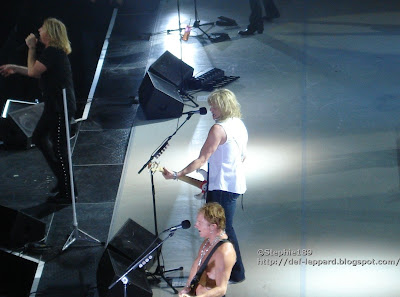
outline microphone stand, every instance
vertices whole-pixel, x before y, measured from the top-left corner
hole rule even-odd
[[[156,152],[151,155],[148,161],[146,161],[142,167],[138,172],[139,175],[154,159],[160,157],[165,150],[169,143],[168,143],[172,138],[187,121],[192,117],[193,113],[188,113],[187,117],[183,123],[176,129],[174,133],[169,136],[164,140],[156,151]],[[168,286],[172,288],[175,294],[179,293],[173,286],[166,278],[164,274],[168,272],[183,270],[183,266],[178,268],[170,270],[164,270],[164,267],[160,265],[160,252],[161,251],[157,250],[157,267],[155,271],[151,276],[159,276],[167,282]],[[154,179],[154,172],[150,171],[151,184],[152,194],[153,208],[153,212],[155,231],[155,236],[158,237],[158,232],[157,213],[155,188]]]
[[[201,30],[201,26],[205,26],[209,25],[213,26],[214,24],[214,22],[210,22],[202,24],[200,24],[200,21],[198,17],[197,6],[197,2],[198,1],[194,0],[195,17],[195,21],[193,25],[193,27],[198,29],[202,32],[211,40],[211,38],[202,28]]]
[[[122,276],[112,283],[108,288],[109,290],[111,289],[120,281],[123,283],[124,287],[124,296],[127,296],[127,285],[129,281],[127,277],[128,274],[132,271],[138,268],[138,267],[141,268],[149,262],[152,258],[151,254],[159,248],[167,239],[173,236],[176,230],[171,230],[168,236],[156,245],[151,251],[146,254],[141,258],[140,257],[133,262],[127,269]],[[163,276],[162,277],[167,283],[170,287],[174,289],[174,293],[178,293],[179,292],[175,289],[173,287],[167,279]],[[154,242],[146,249],[146,251],[152,246]],[[156,240],[157,238],[159,236],[156,236]]]
[[[206,33],[201,27],[202,26],[212,26],[216,23],[212,22],[210,22],[202,24],[200,24],[200,21],[198,17],[197,5],[197,1],[195,0],[194,1],[195,20],[193,24],[193,28],[197,28],[211,40],[212,40],[211,36]],[[178,12],[179,28],[177,29],[173,29],[167,30],[167,34],[171,33],[169,32],[177,31],[181,32],[184,28],[181,28],[180,15],[180,11],[179,0],[177,0],[178,4]]]
[[[181,1],[177,0],[178,21],[178,29],[175,29],[167,30],[167,34],[168,34],[173,31],[179,31],[180,49],[180,61],[181,59],[180,67],[181,85],[177,87],[179,87],[179,93],[183,101],[190,101],[192,102],[194,106],[193,107],[195,108],[200,106],[193,100],[191,95],[188,94],[185,90],[185,82],[183,78],[183,56],[182,51],[183,53],[182,46],[182,41],[181,30],[183,30],[183,28],[181,28],[181,21],[180,6],[180,2]]]
[[[187,117],[183,123],[176,129],[174,133],[167,137],[162,143],[154,154],[153,153],[147,162],[146,162],[138,172],[138,174],[142,174],[140,173],[152,162],[154,158],[157,158],[161,156],[161,155],[165,150],[169,143],[168,143],[172,138],[187,121],[191,118],[194,113],[189,113],[188,112]]]
[[[66,132],[67,145],[68,159],[69,167],[70,183],[72,204],[73,218],[73,226],[74,228],[63,247],[62,250],[63,252],[65,250],[77,240],[82,240],[102,244],[99,240],[95,238],[83,231],[78,228],[78,224],[76,212],[75,194],[74,187],[74,183],[72,167],[72,162],[70,141],[69,124],[67,107],[66,88],[62,89],[63,97],[64,112]]]

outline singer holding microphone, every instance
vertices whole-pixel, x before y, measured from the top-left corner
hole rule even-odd
[[[48,202],[54,202],[67,203],[71,201],[71,184],[69,172],[67,140],[66,132],[62,89],[66,88],[69,123],[76,110],[75,96],[74,91],[71,68],[68,56],[71,52],[71,48],[65,25],[60,21],[54,18],[47,18],[39,30],[39,40],[32,32],[25,40],[28,50],[27,66],[22,66],[10,64],[0,66],[0,74],[7,76],[14,74],[19,74],[31,77],[38,78],[44,104],[44,110],[33,133],[32,140],[42,153],[52,171],[57,179],[57,186],[51,192],[56,195],[48,198]],[[36,49],[38,40],[44,45],[44,49],[40,56],[37,58]]]
[[[208,182],[207,203],[212,202],[217,202],[222,206],[225,212],[226,220],[226,233],[235,248],[237,258],[230,277],[232,283],[244,281],[245,277],[245,271],[241,257],[238,241],[233,226],[233,219],[236,207],[237,198],[246,192],[246,182],[244,169],[243,165],[246,155],[248,136],[247,130],[241,118],[240,105],[234,93],[227,89],[220,89],[211,93],[208,98],[208,102],[215,123],[209,131],[208,136],[200,152],[199,156],[183,169],[178,172],[164,168],[163,175],[166,179],[177,179],[190,173],[202,167],[208,160]]]

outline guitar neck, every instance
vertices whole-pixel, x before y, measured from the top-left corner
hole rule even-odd
[[[187,176],[181,176],[183,177],[179,177],[178,179],[184,182],[196,187],[200,189],[204,192],[205,191],[203,188],[205,183],[206,185],[207,181],[203,181]],[[157,171],[162,172],[164,171],[163,167],[156,165],[158,166],[154,166],[150,169],[154,172]]]
[[[202,189],[203,183],[203,182],[194,178],[187,176],[181,176],[183,177],[179,177],[178,179],[191,185],[200,188],[198,189]]]

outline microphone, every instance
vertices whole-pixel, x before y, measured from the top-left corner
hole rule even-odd
[[[21,51],[29,49],[28,48],[26,44],[25,39],[24,42],[18,46],[16,48],[17,51]],[[40,40],[40,36],[38,32],[34,32],[36,33],[33,33],[37,39],[39,41]],[[38,41],[38,44],[40,43]]]
[[[191,111],[182,113],[182,115],[186,114],[188,115],[192,115],[198,113],[201,115],[203,115],[207,114],[207,109],[205,107],[201,107],[199,110]]]
[[[170,228],[163,231],[163,233],[168,231],[171,232],[175,231],[179,229],[186,229],[190,228],[191,224],[189,220],[185,220],[181,222],[181,224],[171,227]]]

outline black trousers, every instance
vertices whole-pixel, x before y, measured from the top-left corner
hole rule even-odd
[[[248,29],[259,29],[263,28],[262,9],[262,5],[261,0],[249,0],[251,12],[249,19],[249,24]],[[280,16],[280,14],[273,0],[262,0],[267,18],[275,18]]]
[[[280,14],[273,0],[263,0],[264,8],[265,10],[265,14],[266,18],[276,18],[280,17]]]
[[[45,108],[32,135],[32,139],[35,144],[42,153],[57,180],[57,184],[60,195],[63,198],[71,198],[71,183],[69,171],[68,155],[67,138],[65,126],[65,118],[63,114],[49,111]],[[69,124],[70,122],[72,117],[69,117]]]

